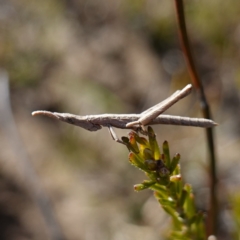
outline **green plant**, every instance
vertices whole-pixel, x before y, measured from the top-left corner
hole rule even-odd
[[[155,133],[151,127],[148,127],[147,133],[148,139],[140,136],[137,132],[131,131],[128,137],[122,137],[122,140],[126,145],[130,152],[129,155],[129,159],[130,163],[144,172],[148,178],[141,183],[134,186],[135,191],[141,191],[145,189],[152,189],[156,198],[166,213],[170,215],[172,219],[172,227],[171,232],[169,235],[169,239],[179,239],[190,240],[192,239],[201,240],[206,238],[202,212],[197,210],[195,203],[191,185],[183,183],[181,176],[181,171],[179,163],[180,158],[180,154],[176,154],[171,160],[168,142],[166,140],[162,146],[162,154],[157,142]]]

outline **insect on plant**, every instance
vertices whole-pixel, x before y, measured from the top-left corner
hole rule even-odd
[[[39,115],[43,115],[69,123],[83,128],[90,131],[95,131],[99,130],[103,127],[108,127],[110,134],[115,141],[123,144],[128,148],[129,152],[128,158],[131,164],[145,172],[148,179],[134,186],[135,191],[141,191],[145,189],[149,189],[153,190],[155,196],[162,207],[172,218],[173,222],[172,230],[170,234],[171,239],[184,239],[188,240],[192,239],[201,240],[206,239],[205,232],[204,217],[203,213],[196,208],[192,191],[192,187],[188,184],[184,184],[182,180],[180,167],[179,163],[180,159],[180,153],[176,154],[172,159],[170,153],[168,142],[164,141],[161,151],[156,139],[156,135],[151,127],[146,125],[163,124],[190,126],[209,128],[218,125],[210,119],[185,117],[168,115],[161,114],[174,104],[191,93],[192,89],[191,83],[181,90],[178,90],[163,101],[146,110],[139,114],[107,114],[80,116],[67,113],[61,113],[45,111],[36,111],[31,114],[34,116]],[[114,132],[113,127],[124,129],[129,129],[133,130],[126,136],[119,139]],[[139,132],[148,136],[147,138],[139,136]]]
[[[172,125],[191,126],[207,128],[212,127],[218,124],[209,119],[201,118],[194,118],[177,116],[169,115],[160,115],[165,111],[177,102],[191,93],[193,85],[189,84],[181,90],[178,90],[169,97],[163,101],[146,110],[139,114],[112,114],[90,115],[83,116],[75,115],[67,113],[61,113],[45,111],[35,111],[31,114],[34,116],[39,115],[43,115],[75,125],[83,128],[90,131],[95,131],[99,130],[103,127],[108,127],[112,138],[118,142],[123,143],[121,140],[119,140],[114,132],[112,127],[124,129],[141,130],[141,132],[146,133],[145,126],[149,125],[164,124]]]

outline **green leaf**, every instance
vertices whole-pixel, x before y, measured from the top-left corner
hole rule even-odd
[[[155,183],[155,184],[151,186],[151,189],[155,191],[160,192],[167,194],[167,190],[166,187],[157,183]]]
[[[140,191],[150,187],[151,186],[157,182],[151,181],[147,181],[146,179],[143,183],[134,185],[134,190],[136,191]]]
[[[197,215],[193,215],[190,219],[189,217],[188,224],[191,225],[193,224],[196,223]]]
[[[196,222],[197,224],[202,223],[203,223],[204,217],[204,213],[200,211],[197,213]]]
[[[192,188],[190,184],[186,184],[185,183],[184,188],[188,193],[192,193]]]
[[[187,197],[188,193],[185,189],[183,189],[179,200],[179,206],[182,207],[183,207],[184,204]]]
[[[143,150],[144,159],[146,160],[149,159],[153,159],[153,152],[150,150],[152,149],[146,148]]]
[[[130,152],[131,150],[129,147],[129,138],[124,136],[120,139],[123,141],[123,144],[124,142]]]
[[[131,151],[137,154],[139,153],[139,150],[137,144],[135,146],[132,139],[132,142],[130,142],[130,139],[126,137],[122,137],[122,140],[126,145],[129,151]]]
[[[140,137],[137,133],[133,132],[132,132],[128,135],[132,135],[136,140],[139,144],[149,148],[149,145],[147,139],[143,137]]]
[[[148,128],[148,132],[149,144],[154,156],[155,161],[156,160],[159,160],[161,158],[161,154],[159,146],[156,139],[156,136],[152,128],[152,127],[149,126]]]
[[[129,161],[135,166],[141,169],[146,172],[150,172],[149,171],[145,165],[142,161],[142,160],[139,156],[138,154],[131,152],[129,154]]]
[[[129,144],[129,138],[124,136],[121,138],[123,142],[127,144],[128,142]]]
[[[177,229],[181,229],[183,224],[182,219],[179,217],[177,212],[171,207],[162,205],[162,208],[171,216],[172,216],[173,221],[174,225]]]
[[[177,165],[174,170],[172,174],[174,175],[178,175],[181,174],[181,169],[180,164],[177,164]]]
[[[178,182],[182,180],[182,178],[180,174],[176,175],[174,175],[170,176],[170,181],[173,182],[177,183]]]
[[[139,153],[139,150],[136,140],[134,136],[130,136],[129,138],[129,142],[131,146],[131,150],[132,148],[134,153]]]
[[[147,177],[149,177],[152,181],[156,181],[157,183],[158,175],[156,172],[152,171],[149,171],[145,173]]]
[[[176,186],[175,182],[170,182],[168,186],[167,186],[169,194],[169,196],[170,196],[175,199],[177,199],[177,195]]]
[[[169,198],[158,198],[158,200],[161,205],[161,206],[168,207],[174,209],[176,208],[176,203],[173,199]]]
[[[171,234],[170,239],[177,240],[193,240],[191,237],[187,236],[187,235],[186,231],[182,230],[178,230],[180,231],[173,231]],[[194,238],[194,240],[198,240],[196,239]]]
[[[184,209],[186,213],[186,214],[188,217],[189,218],[193,217],[196,212],[195,204],[194,200],[194,196],[191,191],[191,186],[187,184],[184,187],[184,188],[188,194],[187,194],[184,205]]]
[[[170,173],[173,173],[177,166],[180,160],[180,154],[176,154],[173,158],[170,164]]]
[[[206,239],[205,232],[204,217],[204,216],[203,212],[198,212],[197,215],[195,222],[196,224],[196,237],[197,235],[199,240]]]
[[[168,198],[168,194],[166,190],[167,189],[160,189],[159,191],[159,188],[156,188],[156,184],[151,186],[150,185],[150,189],[157,190],[154,192],[154,196],[158,199],[166,199]]]
[[[179,196],[180,196],[181,193],[183,188],[183,181],[181,180],[177,181],[175,181],[176,183],[176,189]],[[177,176],[181,176],[180,166],[179,163],[173,172],[174,176],[173,174],[172,177]]]
[[[158,178],[157,179],[157,183],[161,184],[162,185],[167,186],[169,184],[170,180],[170,179],[171,178],[167,177],[162,178],[164,177],[160,177]]]
[[[168,169],[169,167],[170,169],[170,159],[169,146],[167,141],[164,141],[163,146],[162,144],[164,156],[164,162]]]

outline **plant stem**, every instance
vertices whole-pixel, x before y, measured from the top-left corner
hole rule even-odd
[[[186,26],[185,21],[184,11],[183,0],[175,0],[176,13],[177,17],[178,28],[181,45],[186,60],[189,73],[193,84],[196,89],[202,112],[203,116],[208,119],[211,119],[211,115],[210,110],[204,91],[202,84],[198,75],[196,69],[190,47]],[[207,222],[207,235],[216,234],[218,201],[217,203],[217,180],[216,161],[213,132],[213,129],[206,129],[206,134],[208,146],[209,158],[209,165],[210,169],[209,173],[210,183],[210,195],[209,210]]]

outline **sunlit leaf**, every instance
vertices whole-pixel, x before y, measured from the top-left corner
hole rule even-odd
[[[170,164],[170,173],[173,173],[178,164],[180,160],[180,154],[176,154],[173,158]]]
[[[157,142],[155,133],[154,132],[152,128],[152,127],[149,126],[148,128],[148,132],[149,144],[152,151],[154,155],[154,159],[156,160],[160,159],[161,155],[160,149]]]
[[[136,191],[140,191],[150,187],[151,186],[157,182],[151,181],[147,181],[146,179],[143,183],[134,185],[134,190]]]

